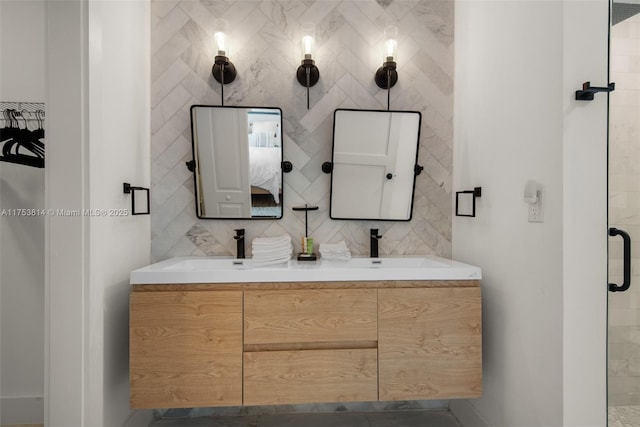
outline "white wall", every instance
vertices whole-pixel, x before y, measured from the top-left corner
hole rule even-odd
[[[605,371],[606,277],[606,95],[583,105],[573,100],[574,92],[586,80],[602,84],[606,81],[607,1],[520,1],[516,2],[462,1],[456,3],[456,41],[454,191],[483,186],[476,219],[456,217],[453,224],[453,257],[483,268],[484,396],[474,401],[453,403],[451,407],[464,409],[491,426],[606,426]],[[525,182],[532,178],[543,185],[544,223],[529,223],[523,193]]]
[[[56,142],[48,174],[48,208],[130,210],[130,196],[122,193],[122,182],[149,187],[149,6],[147,1],[82,1],[51,1],[48,6],[49,99],[52,125],[51,136]],[[98,217],[51,217],[47,228],[48,254],[48,344],[47,426],[113,426],[134,425],[138,418],[128,408],[128,319],[129,271],[149,263],[150,225],[148,216],[121,216],[108,213]],[[148,425],[148,413],[143,413],[140,425]]]
[[[45,79],[43,75],[45,64],[44,44],[45,20],[45,0],[3,0],[0,4],[0,53],[2,57],[0,64],[0,95],[3,101],[13,102],[21,101],[44,102],[45,92]]]
[[[44,217],[0,216],[0,424],[34,423],[43,421],[44,365]],[[44,46],[45,12],[44,1],[1,1],[0,6],[0,101],[11,102],[44,102],[45,96],[43,69],[45,64]],[[44,205],[44,169],[2,162],[0,166],[0,209],[42,209]]]
[[[577,1],[566,0],[564,4],[563,141],[563,288],[564,297],[563,336],[564,425],[577,427],[606,425],[607,419],[606,339],[607,331],[607,206],[607,97],[599,94],[594,102],[577,102],[572,99],[573,91],[587,80],[598,86],[606,85],[608,78],[608,4],[607,0]]]
[[[91,150],[90,157],[91,207],[107,209],[116,208],[131,209],[131,196],[123,194],[122,183],[127,182],[135,186],[149,187],[150,175],[150,108],[149,79],[150,31],[149,6],[146,1],[105,1],[90,3],[89,20],[90,63],[89,67],[90,91],[90,128]],[[109,216],[91,222],[91,249],[90,274],[92,286],[97,285],[103,289],[102,297],[92,309],[98,320],[103,319],[104,324],[102,342],[103,366],[103,426],[123,426],[129,415],[128,305],[130,288],[129,272],[150,262],[150,216]]]

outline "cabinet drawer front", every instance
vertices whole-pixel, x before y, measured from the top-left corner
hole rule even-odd
[[[244,300],[244,344],[313,343],[368,341],[373,342],[377,341],[377,289],[321,290],[295,290],[245,291]]]
[[[431,289],[387,289],[379,291],[379,374],[380,400],[437,399],[479,397],[482,391],[481,316],[480,288],[435,288]]]
[[[378,399],[377,382],[377,353],[375,349],[360,349],[356,350],[315,350],[256,352],[244,354],[244,405],[258,405],[358,401],[370,401]]]
[[[132,292],[130,304],[130,398],[132,408],[167,408],[242,405],[242,292],[225,292]]]

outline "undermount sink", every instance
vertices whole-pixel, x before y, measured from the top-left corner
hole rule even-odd
[[[442,262],[438,262],[435,258],[415,257],[388,257],[383,258],[352,258],[346,261],[333,261],[321,260],[329,268],[353,268],[357,269],[362,268],[443,268],[448,266],[448,264]]]
[[[229,257],[176,257],[141,268],[130,273],[130,284],[213,283],[265,282],[359,281],[384,280],[481,280],[481,268],[448,259],[433,256],[419,257],[406,257],[353,258],[343,261],[333,261],[322,259],[314,262],[291,260],[285,263],[266,265],[258,263],[251,259],[237,259]]]

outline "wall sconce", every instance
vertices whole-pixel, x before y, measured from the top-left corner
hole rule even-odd
[[[387,26],[384,31],[384,55],[383,64],[376,72],[375,77],[375,81],[378,87],[388,90],[396,84],[398,79],[398,75],[396,69],[397,47],[398,46],[397,37],[398,31],[396,26]],[[389,103],[389,93],[388,95],[388,105]]]
[[[228,35],[225,33],[226,25],[225,21],[218,21],[217,26],[221,28],[214,34],[214,46],[216,54],[212,69],[212,73],[216,81],[221,82],[222,104],[224,99],[223,92],[224,85],[233,82],[237,75],[236,69],[232,62],[228,59],[229,49],[229,40]]]
[[[317,83],[319,79],[319,70],[315,63],[313,56],[315,48],[315,36],[314,25],[306,23],[302,27],[301,49],[303,58],[300,65],[297,70],[296,75],[298,82],[303,86],[307,88],[307,109],[309,109],[309,88]]]

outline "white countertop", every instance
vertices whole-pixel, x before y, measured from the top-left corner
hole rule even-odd
[[[169,259],[132,271],[130,275],[131,285],[148,284],[220,283],[266,282],[356,281],[387,280],[481,280],[481,268],[448,259],[434,256],[408,257],[353,258],[348,261],[330,261],[323,259],[316,261],[303,261],[291,260],[286,263],[267,266],[255,266],[253,260],[249,259],[240,260],[229,257],[178,257]]]

